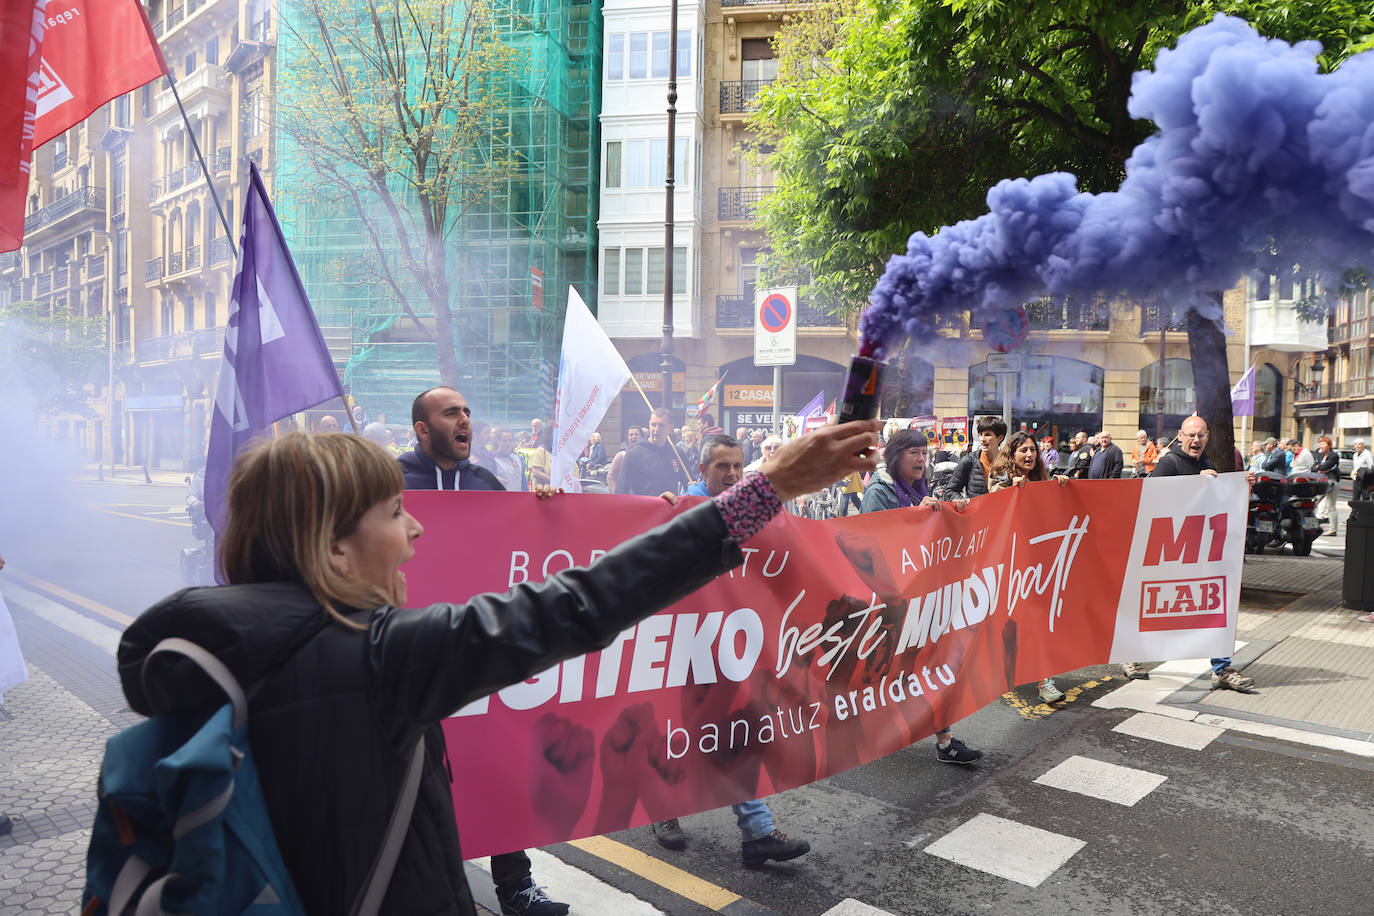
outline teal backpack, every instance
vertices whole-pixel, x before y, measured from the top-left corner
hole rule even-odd
[[[182,638],[163,639],[144,660],[143,677],[153,656],[167,651],[188,657],[219,685],[230,700],[207,719],[167,714],[159,715],[126,729],[108,740],[98,787],[99,803],[88,852],[82,916],[160,916],[164,914],[251,914],[255,916],[303,916],[304,909],[277,847],[248,740],[246,695],[229,670],[208,651]],[[423,761],[423,738],[415,750],[378,857],[351,911],[356,916],[373,916],[380,907],[413,812]]]

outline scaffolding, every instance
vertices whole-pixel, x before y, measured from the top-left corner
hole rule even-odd
[[[493,78],[494,123],[484,155],[511,163],[498,187],[456,220],[444,246],[460,388],[478,417],[491,422],[522,422],[552,413],[550,371],[556,370],[567,291],[571,284],[595,312],[602,27],[600,5],[586,0],[566,4],[532,0],[489,0],[499,41],[514,52],[515,65]],[[385,412],[389,423],[408,422],[410,402],[418,392],[439,382],[433,308],[418,292],[406,301],[418,324],[378,275],[375,254],[353,202],[341,196],[311,192],[300,146],[284,135],[278,140],[278,211],[301,276],[323,325],[352,328],[353,347],[342,374],[354,397],[373,416]],[[283,27],[277,51],[284,70],[302,50],[292,30]],[[391,266],[399,266],[399,240],[386,239]],[[283,2],[283,21],[287,21],[295,4]]]

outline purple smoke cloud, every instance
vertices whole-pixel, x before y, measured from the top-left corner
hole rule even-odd
[[[881,355],[904,336],[927,334],[938,314],[969,308],[980,314],[1037,298],[1113,294],[1168,303],[1181,312],[1190,306],[1220,319],[1210,292],[1231,288],[1247,270],[1278,274],[1299,265],[1311,277],[1337,277],[1351,267],[1374,264],[1374,51],[1354,56],[1332,73],[1317,72],[1317,42],[1289,43],[1262,37],[1242,19],[1221,17],[1183,36],[1175,49],[1160,51],[1154,70],[1135,73],[1128,109],[1134,117],[1152,120],[1159,129],[1131,153],[1119,192],[1078,193],[1073,174],[1056,173],[999,182],[987,195],[988,214],[925,234],[912,234],[905,254],[891,257],[860,323],[865,347]]]

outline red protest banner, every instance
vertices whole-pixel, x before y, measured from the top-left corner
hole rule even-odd
[[[0,252],[14,250],[22,245],[25,203],[29,181],[39,80],[39,69],[44,18],[41,1],[35,0],[4,0],[0,5],[0,47],[8,49],[0,58],[0,85],[6,88],[0,96]]]
[[[48,0],[44,20],[46,31],[42,43],[42,63],[36,115],[35,149],[82,120],[98,107],[166,73],[166,66],[141,4],[134,0]]]
[[[782,516],[745,546],[745,565],[627,631],[602,652],[573,659],[469,706],[443,723],[455,777],[455,806],[468,856],[536,846],[715,808],[803,785],[889,754],[977,710],[1016,685],[1101,662],[1227,655],[1233,650],[1247,502],[1244,478],[1220,477],[1032,484],[974,500],[966,511],[904,509],[820,522]],[[540,504],[529,494],[406,492],[406,506],[427,528],[407,569],[411,602],[454,601],[594,562],[601,552],[679,511],[650,498],[567,495]]]

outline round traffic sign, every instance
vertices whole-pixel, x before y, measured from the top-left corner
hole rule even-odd
[[[792,319],[792,307],[787,297],[778,293],[774,293],[766,297],[760,305],[760,321],[764,329],[771,333],[778,333],[784,330]]]
[[[990,348],[999,353],[1007,353],[1013,351],[1026,341],[1029,329],[1029,318],[1025,306],[997,310],[985,321],[982,328],[984,340]]]

